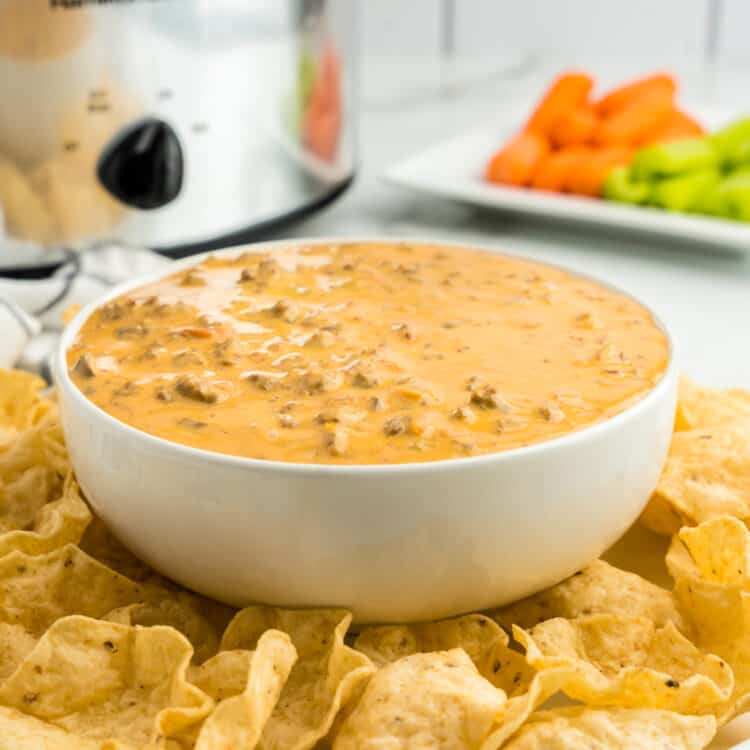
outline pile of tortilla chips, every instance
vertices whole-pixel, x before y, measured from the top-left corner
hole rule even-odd
[[[709,391],[684,381],[669,460],[641,523],[654,531],[672,536],[665,562],[674,583],[670,590],[600,559],[551,589],[495,611],[431,623],[350,630],[351,614],[341,610],[291,611],[257,605],[238,612],[179,588],[131,556],[90,512],[71,473],[54,403],[40,396],[41,380],[18,372],[0,371],[0,750],[226,750],[331,748],[338,750],[446,749],[571,750],[598,748],[696,750],[708,746],[719,726],[746,709],[750,699],[750,438],[750,393]]]

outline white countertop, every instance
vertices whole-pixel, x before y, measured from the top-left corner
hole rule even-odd
[[[675,244],[641,236],[583,229],[501,214],[418,195],[385,184],[381,179],[385,167],[423,148],[507,111],[511,115],[529,106],[542,89],[548,73],[540,71],[469,88],[460,95],[441,96],[424,89],[394,93],[395,69],[385,93],[367,94],[361,126],[362,166],[355,186],[331,208],[285,232],[283,236],[395,236],[449,239],[476,243],[569,266],[616,284],[648,303],[669,326],[674,336],[684,372],[706,385],[750,387],[750,255],[719,251],[714,247]]]

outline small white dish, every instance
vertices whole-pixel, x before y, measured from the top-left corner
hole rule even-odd
[[[646,234],[674,240],[704,243],[724,252],[728,249],[750,253],[750,224],[713,217],[676,213],[656,208],[627,205],[603,200],[488,183],[482,176],[488,159],[517,129],[506,125],[495,126],[490,123],[433,146],[389,168],[384,175],[387,180],[397,185],[428,194],[498,210],[551,220]],[[732,119],[714,116],[710,121],[718,125]]]
[[[352,609],[358,622],[399,622],[438,618],[483,609],[523,597],[567,577],[607,549],[638,517],[657,481],[670,443],[676,400],[677,374],[673,345],[668,368],[661,380],[642,400],[611,419],[554,440],[496,454],[427,463],[355,466],[296,464],[241,458],[196,449],[148,435],[111,417],[86,398],[68,376],[65,355],[89,315],[104,302],[167,274],[163,272],[119,286],[81,311],[65,330],[54,360],[63,425],[76,476],[93,507],[129,548],[159,571],[196,591],[240,606],[254,601],[283,606],[344,606]],[[272,251],[283,246],[347,241],[341,239],[263,243],[222,252]],[[197,257],[172,266],[168,272],[197,263]]]

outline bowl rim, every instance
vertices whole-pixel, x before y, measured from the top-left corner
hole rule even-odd
[[[53,355],[52,368],[54,384],[68,393],[76,405],[90,420],[98,419],[156,451],[164,451],[183,458],[270,473],[282,472],[302,476],[336,475],[413,474],[475,467],[490,463],[512,461],[593,438],[632,418],[666,395],[676,377],[678,364],[675,341],[668,327],[652,308],[634,295],[610,283],[562,264],[551,263],[497,248],[487,244],[421,237],[377,236],[356,236],[297,238],[250,243],[222,248],[190,256],[171,264],[167,268],[131,279],[116,285],[84,306],[65,327]],[[155,282],[184,268],[189,268],[212,256],[230,256],[245,253],[260,253],[287,248],[368,243],[408,243],[482,252],[535,263],[560,270],[574,277],[592,282],[628,298],[644,308],[667,339],[669,357],[667,366],[656,383],[642,398],[611,417],[548,440],[492,453],[421,462],[356,464],[324,464],[279,461],[238,456],[199,448],[161,438],[117,419],[89,400],[69,377],[66,358],[67,351],[78,332],[94,311],[110,300],[144,285]]]

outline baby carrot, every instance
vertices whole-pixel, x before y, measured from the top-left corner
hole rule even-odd
[[[563,75],[555,80],[537,106],[526,125],[525,130],[547,135],[562,113],[572,108],[582,105],[586,99],[593,86],[593,81],[591,77],[584,73],[571,72]]]
[[[616,88],[611,91],[596,103],[595,107],[598,114],[603,117],[608,117],[627,108],[635,101],[656,93],[669,98],[674,98],[677,87],[675,79],[670,74],[660,73],[640,79]]]
[[[674,110],[670,116],[661,126],[650,132],[643,142],[643,145],[649,145],[690,138],[700,137],[705,134],[705,129],[695,120],[681,110]]]
[[[559,148],[582,145],[590,139],[597,125],[597,117],[589,107],[575,107],[564,111],[552,126],[550,133],[550,138],[553,145]]]
[[[532,178],[539,163],[549,152],[550,148],[546,139],[535,133],[525,132],[518,135],[508,143],[493,156],[487,166],[485,176],[488,181],[497,183],[521,186],[528,184]]]
[[[576,164],[575,168],[570,171],[564,183],[564,188],[568,191],[575,194],[593,197],[601,196],[604,183],[610,171],[617,166],[625,166],[631,161],[633,154],[632,149],[620,147],[613,147],[604,149],[592,150]]]
[[[647,95],[634,99],[623,109],[603,120],[597,126],[593,135],[594,143],[604,146],[617,146],[634,145],[646,138],[664,124],[670,117],[674,111],[672,94],[664,91],[653,91]]]
[[[575,169],[577,164],[589,154],[589,149],[577,147],[570,147],[550,154],[540,162],[530,183],[532,188],[561,192],[570,172]]]

